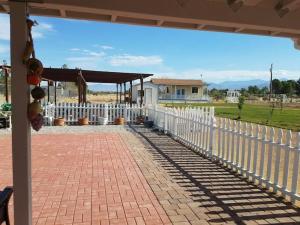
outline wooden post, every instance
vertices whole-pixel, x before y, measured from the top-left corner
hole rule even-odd
[[[126,82],[124,82],[124,103],[126,103]]]
[[[78,102],[80,105],[81,101],[81,87],[80,76],[78,75],[77,79],[78,93]]]
[[[120,97],[119,102],[121,105],[122,97],[122,84],[120,82]]]
[[[9,99],[8,88],[8,75],[9,77],[8,69],[4,67],[3,70],[4,70],[5,82],[5,95],[6,103],[9,103]]]
[[[26,21],[27,17],[26,2],[9,1],[10,7],[10,38],[11,52],[12,86],[11,90],[12,98],[12,149],[13,173],[14,201],[14,225],[32,225],[32,190],[31,181],[32,183],[31,174],[31,136],[30,125],[27,116],[27,110],[30,99],[30,90],[27,81],[27,67],[22,63],[22,59],[21,57],[26,46],[26,42],[28,38],[28,34]]]
[[[86,100],[87,90],[87,86],[85,82],[83,81],[82,80],[83,91],[82,95],[83,93],[83,103],[86,103],[87,99]]]
[[[141,75],[140,80],[141,89],[140,104],[140,108],[141,106],[140,112],[140,116],[142,116],[143,112],[142,105],[143,107],[143,101],[144,93],[143,82],[143,78]]]
[[[270,102],[272,97],[273,91],[272,83],[273,79],[273,64],[271,64],[270,71],[270,84],[269,86],[270,92],[269,100]]]
[[[140,106],[144,105],[143,104],[144,91],[143,86],[143,77],[141,77],[140,80],[141,91],[140,102]]]
[[[130,81],[130,105],[132,108],[132,81]]]
[[[117,88],[116,95],[116,103],[118,103],[118,96],[119,96],[118,92],[118,88],[119,86],[117,82],[116,84],[116,90]]]
[[[57,83],[55,80],[54,85],[54,102],[56,106],[57,100]]]

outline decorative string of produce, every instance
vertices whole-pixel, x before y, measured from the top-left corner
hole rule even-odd
[[[41,104],[41,99],[45,98],[45,93],[43,89],[39,85],[42,80],[43,65],[40,60],[36,59],[32,35],[32,27],[39,24],[35,21],[27,19],[28,34],[28,38],[23,56],[23,62],[27,67],[27,84],[36,86],[31,90],[31,96],[35,100],[28,105],[28,118],[30,122],[33,129],[38,131],[42,128],[44,121],[43,114],[42,116],[43,110]]]

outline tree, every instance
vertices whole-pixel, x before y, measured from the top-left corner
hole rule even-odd
[[[68,65],[67,64],[63,64],[62,67],[62,69],[68,69]]]
[[[254,86],[250,86],[248,87],[248,91],[250,95],[255,95],[259,94],[260,90],[255,84]]]
[[[297,82],[293,80],[290,80],[286,81],[281,81],[281,90],[280,94],[285,94],[289,96],[292,96],[296,91]]]
[[[244,105],[245,99],[243,96],[239,96],[238,102],[238,106],[237,104],[239,112],[238,119],[238,120],[241,119],[241,113]]]
[[[282,85],[281,81],[277,79],[273,79],[272,84],[273,93],[276,94],[281,94],[282,86]]]
[[[296,94],[300,96],[300,77],[296,83]]]

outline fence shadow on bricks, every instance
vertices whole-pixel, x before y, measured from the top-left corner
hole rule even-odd
[[[149,129],[136,126],[132,128],[139,133],[149,144],[148,149],[154,157],[179,185],[189,192],[191,197],[194,201],[199,203],[200,207],[205,208],[208,217],[207,222],[211,224],[223,223],[244,224],[280,224],[289,225],[300,224],[300,210],[295,206],[265,189],[260,188],[247,180],[247,179],[225,167],[202,156],[166,135],[158,131],[154,132]]]

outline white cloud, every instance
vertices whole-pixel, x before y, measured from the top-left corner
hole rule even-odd
[[[180,72],[172,71],[161,72],[153,73],[158,77],[163,77],[185,79],[201,79],[201,74],[203,74],[202,79],[207,82],[218,83],[226,81],[244,81],[257,79],[264,80],[268,81],[270,77],[270,73],[267,69],[265,70],[214,70],[196,69],[193,69]],[[300,79],[300,70],[286,70],[280,69],[282,70],[273,70],[273,78],[282,79]]]
[[[70,51],[80,51],[80,49],[78,48],[71,48]]]
[[[109,62],[111,66],[131,66],[135,67],[146,66],[160,65],[163,63],[163,59],[159,56],[140,56],[134,55],[125,54],[121,55],[111,56]]]
[[[4,14],[2,15],[0,15],[0,40],[10,41],[10,25],[9,16]],[[42,22],[38,25],[33,27],[32,33],[33,37],[34,38],[38,39],[39,38],[44,38],[47,33],[55,31],[54,30],[53,25],[48,23],[44,23]]]
[[[72,48],[74,49],[70,49],[72,55],[75,54],[77,55],[66,58],[67,61],[69,61],[71,67],[77,67],[85,69],[97,69],[99,63],[103,61],[106,54],[104,52],[100,52],[92,51],[86,49],[82,49]]]
[[[115,49],[111,46],[105,45],[103,45],[101,46],[100,47],[105,50],[110,50]]]
[[[54,29],[52,25],[48,23],[39,23],[38,25],[33,27],[32,30],[32,34],[33,38],[37,38],[36,39],[40,38],[44,38],[46,33],[53,32],[54,30]]]
[[[94,44],[93,47],[100,48],[104,50],[110,50],[114,49],[114,47],[109,45],[104,45]]]

